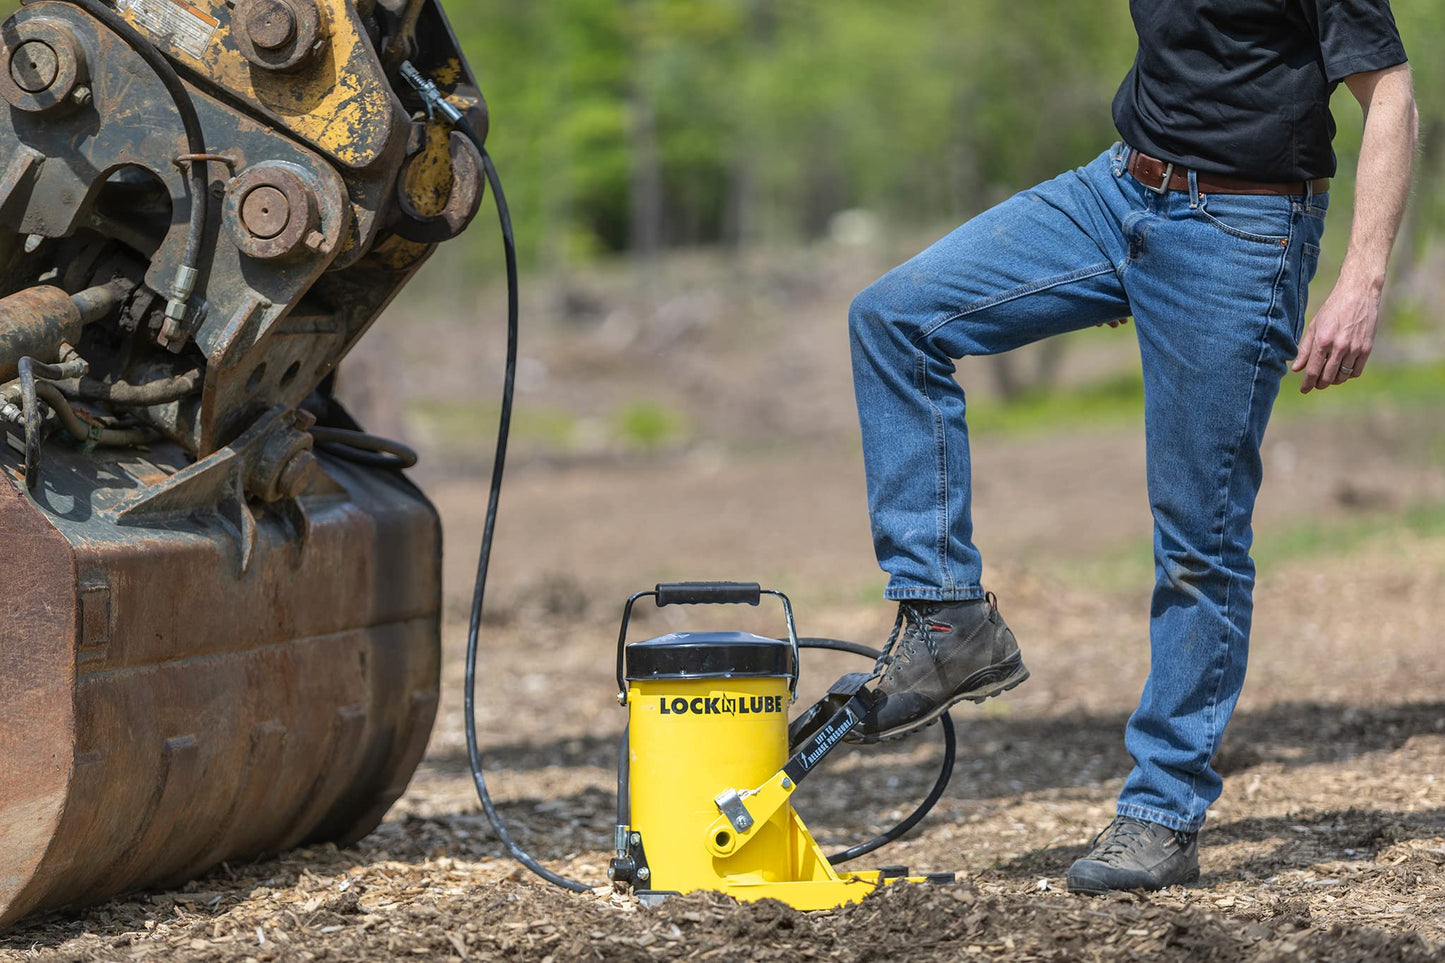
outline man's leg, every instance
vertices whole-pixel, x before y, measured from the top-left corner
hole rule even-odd
[[[1134,311],[1144,370],[1149,494],[1155,521],[1156,584],[1151,605],[1151,669],[1139,706],[1129,721],[1125,742],[1136,764],[1119,798],[1118,820],[1068,876],[1072,889],[1154,888],[1198,876],[1194,836],[1223,786],[1210,764],[1243,685],[1252,611],[1251,515],[1262,478],[1260,448],[1269,414],[1303,326],[1304,296],[1315,262],[1323,220],[1297,199],[1275,196],[1194,196],[1178,191],[1154,200],[1151,216],[1135,226],[1130,263],[1122,274]]]
[[[1125,254],[1120,226],[1126,214],[1117,182],[1122,170],[1121,150],[1114,149],[1089,164],[1014,197],[975,218],[872,285],[854,300],[850,316],[853,362],[875,550],[889,581],[884,596],[900,601],[899,620],[880,663],[879,704],[858,732],[861,741],[900,736],[923,726],[959,699],[983,700],[1028,678],[1015,641],[981,586],[981,561],[972,539],[970,464],[964,392],[954,379],[954,358],[997,353],[1052,335],[1129,315],[1118,273]]]
[[[861,426],[872,530],[878,562],[889,577],[886,599],[952,601],[983,598],[980,558],[972,540],[970,465],[964,391],[954,379],[954,358],[999,353],[1052,335],[1127,316],[1130,310],[1116,271],[1124,256],[1118,224],[1122,219],[1114,185],[1117,153],[1110,151],[1091,163],[1015,196],[970,221],[868,287],[852,302],[850,325],[855,391]]]

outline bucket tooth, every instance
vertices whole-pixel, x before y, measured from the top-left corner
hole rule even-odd
[[[263,810],[275,784],[274,776],[280,769],[287,728],[278,720],[272,719],[255,725],[250,734],[250,748],[239,789],[224,816],[218,821],[215,830],[196,856],[174,874],[162,881],[163,885],[182,883],[220,862],[226,853],[244,856],[244,850],[237,846],[237,828],[244,824],[241,814]]]
[[[152,799],[133,839],[120,852],[118,860],[97,878],[94,885],[98,890],[114,892],[126,889],[150,868],[160,864],[167,872],[178,862],[173,842],[185,828],[187,807],[196,796],[202,774],[197,737],[190,734],[164,739],[160,754],[162,762]]]

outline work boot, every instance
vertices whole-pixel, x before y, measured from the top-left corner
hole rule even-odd
[[[966,699],[978,702],[1019,685],[1029,677],[1013,635],[999,613],[992,593],[984,599],[955,602],[901,601],[897,621],[875,669],[877,701],[873,712],[857,726],[848,741],[870,743],[901,737],[930,725],[954,703]]]
[[[1172,885],[1196,882],[1199,877],[1197,833],[1177,831],[1159,824],[1120,815],[1094,839],[1089,855],[1074,862],[1066,876],[1068,891],[1097,896],[1112,890],[1158,890]]]

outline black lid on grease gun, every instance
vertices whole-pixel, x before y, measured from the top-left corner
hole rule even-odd
[[[737,631],[681,632],[633,643],[627,646],[626,680],[785,677],[793,675],[792,647],[790,642]]]

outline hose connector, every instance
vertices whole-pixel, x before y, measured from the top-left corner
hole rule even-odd
[[[199,276],[197,269],[188,265],[183,265],[178,268],[173,282],[171,294],[164,311],[165,321],[158,339],[160,344],[173,352],[179,351],[186,339],[184,324],[188,313],[188,303]]]
[[[439,115],[449,126],[457,126],[464,118],[461,110],[451,103],[441,94],[434,81],[426,77],[409,61],[403,61],[400,67],[401,76],[422,100],[429,118]]]
[[[23,426],[24,420],[23,410],[20,405],[22,393],[18,382],[13,382],[0,389],[0,420],[19,426]]]

